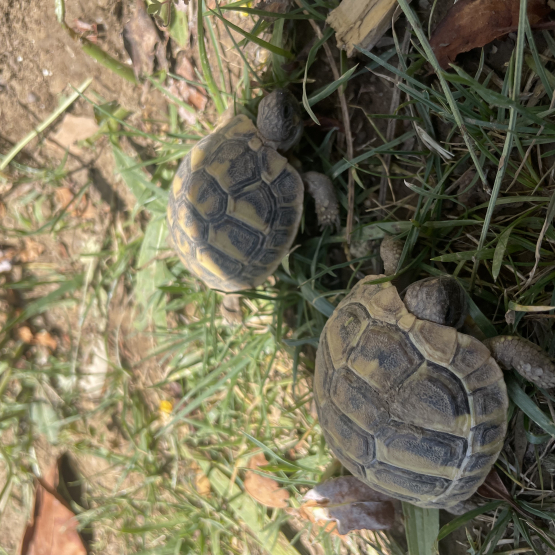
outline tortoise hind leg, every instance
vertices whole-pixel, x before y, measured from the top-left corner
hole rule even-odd
[[[527,340],[517,336],[498,336],[482,341],[490,351],[494,359],[503,367],[507,369],[513,368],[529,381],[543,388],[550,388],[555,387],[555,362],[537,345]]]

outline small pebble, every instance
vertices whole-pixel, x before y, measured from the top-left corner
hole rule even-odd
[[[39,99],[39,98],[35,93],[31,92],[29,92],[27,98],[27,103],[31,104],[36,103]]]
[[[52,76],[52,71],[51,73],[48,69],[44,69],[42,70],[43,76],[47,77],[48,76]]]
[[[21,56],[16,56],[18,57],[16,58],[19,63],[20,63],[24,60],[23,59]]]

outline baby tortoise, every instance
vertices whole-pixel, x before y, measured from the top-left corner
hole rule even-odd
[[[324,437],[341,463],[357,477],[378,491],[422,507],[450,509],[471,497],[484,480],[502,449],[507,427],[508,398],[503,375],[496,361],[506,368],[513,367],[529,380],[543,387],[555,387],[555,365],[536,345],[521,338],[504,336],[481,341],[456,330],[464,321],[467,310],[465,293],[455,279],[450,277],[434,277],[416,282],[408,288],[403,302],[394,286],[389,283],[371,284],[381,275],[364,277],[338,306],[324,328],[317,353],[314,385],[315,401]]]
[[[260,101],[256,128],[247,116],[239,115],[221,124],[209,135],[195,145],[179,166],[170,191],[168,209],[168,222],[173,243],[181,261],[190,272],[212,288],[227,292],[232,292],[256,287],[273,273],[289,250],[297,233],[302,213],[304,188],[301,176],[277,150],[290,150],[300,139],[303,128],[300,105],[291,93],[280,88]],[[325,175],[310,172],[306,174],[307,187],[315,198],[317,215],[320,225],[337,224],[339,210],[331,182]]]

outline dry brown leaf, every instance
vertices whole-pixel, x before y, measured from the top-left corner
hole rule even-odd
[[[135,77],[138,79],[143,76],[149,76],[153,73],[154,65],[154,58],[160,38],[157,32],[156,27],[147,12],[143,0],[137,0],[134,13],[128,23],[124,25],[123,32],[124,45],[132,60]]]
[[[57,342],[55,338],[50,335],[48,331],[42,330],[36,334],[34,339],[34,343],[40,345],[44,346],[48,348],[52,351],[55,351],[57,347]]]
[[[84,220],[96,218],[96,210],[92,203],[86,196],[82,196],[78,203],[72,204],[69,210],[69,214]],[[55,196],[61,208],[66,209],[75,196],[69,188],[61,187],[56,190]]]
[[[177,86],[184,101],[194,106],[197,110],[202,111],[205,109],[207,102],[207,98],[202,89],[190,85],[183,81],[178,81]],[[184,51],[178,53],[176,60],[175,69],[176,74],[190,81],[195,81],[196,77],[193,65]]]
[[[459,0],[450,10],[434,31],[430,40],[430,44],[441,67],[445,70],[450,63],[454,63],[458,54],[487,44],[495,39],[518,29],[520,0]],[[534,26],[544,19],[551,10],[546,0],[528,0],[527,8],[530,25]]]
[[[257,9],[273,13],[283,14],[287,12],[290,6],[290,0],[254,0],[253,7]]]
[[[477,493],[481,496],[493,499],[505,500],[513,504],[513,500],[499,476],[495,468],[492,468],[482,485],[478,488]]]
[[[45,474],[43,483],[46,488],[41,485],[37,485],[32,520],[28,525],[23,538],[19,552],[20,555],[86,555],[87,552],[77,531],[77,520],[73,512],[68,508],[60,497],[53,494],[58,481],[58,466],[57,461]]]
[[[206,475],[202,471],[198,471],[195,477],[195,487],[199,495],[206,497],[210,495],[211,491],[210,481]]]
[[[288,491],[280,487],[278,482],[269,477],[263,476],[251,471],[261,466],[266,466],[268,462],[262,452],[251,457],[248,465],[251,470],[247,471],[244,483],[245,489],[249,495],[264,506],[276,508],[284,508],[288,506],[287,501],[289,497]]]
[[[24,263],[31,262],[37,259],[42,253],[45,249],[44,245],[33,240],[25,236],[24,241],[25,246],[24,250],[19,253],[19,257],[20,261]]]
[[[29,327],[25,326],[24,326],[17,328],[17,334],[19,339],[25,343],[30,344],[34,343],[33,342],[33,335]]]
[[[325,526],[328,531],[337,523],[337,534],[344,535],[353,530],[383,530],[391,528],[394,524],[395,512],[393,503],[390,497],[374,490],[353,476],[345,476],[325,482],[308,491],[304,497],[305,502],[300,509],[301,516],[321,526]]]
[[[192,106],[198,111],[203,111],[207,103],[207,98],[203,89],[195,87],[184,81],[174,79],[168,87],[170,93],[179,98],[184,102]],[[176,55],[175,73],[181,77],[190,81],[194,81],[196,77],[193,66],[185,51],[181,51]],[[196,122],[196,115],[179,106],[178,112],[182,120],[192,125]]]
[[[56,132],[49,137],[54,142],[49,144],[57,147],[62,147],[64,150],[67,149],[71,152],[78,155],[83,151],[74,144],[92,136],[99,130],[99,126],[94,119],[90,117],[76,116],[68,113],[64,117]]]
[[[55,194],[56,199],[61,208],[65,209],[73,199],[74,195],[70,189],[65,187],[61,187],[56,189]]]
[[[188,13],[188,8],[189,0],[174,0],[174,6],[176,10],[181,12]]]

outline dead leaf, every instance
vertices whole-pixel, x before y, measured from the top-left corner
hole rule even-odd
[[[19,551],[20,555],[86,555],[87,551],[77,531],[77,520],[73,512],[68,508],[63,500],[55,491],[58,480],[58,466],[57,461],[45,474],[41,485],[37,485],[32,520],[27,527]]]
[[[179,98],[184,102],[192,106],[198,111],[202,111],[206,108],[207,98],[203,89],[191,85],[185,81],[175,79],[170,84],[168,88],[170,93]],[[185,51],[180,51],[176,57],[175,73],[181,77],[189,81],[194,81],[196,77],[193,66]],[[182,120],[191,125],[196,123],[196,115],[179,106],[178,112]]]
[[[181,12],[188,13],[188,8],[189,0],[174,0],[174,6],[176,10]]]
[[[210,495],[211,491],[210,481],[206,475],[202,471],[198,471],[195,477],[195,487],[199,495],[206,497]]]
[[[29,327],[25,326],[23,326],[19,328],[18,327],[17,332],[18,338],[25,343],[30,344],[34,343],[33,342],[33,335]]]
[[[251,470],[247,471],[244,482],[244,486],[249,495],[264,506],[276,508],[284,508],[288,506],[287,501],[289,497],[288,491],[280,487],[277,481],[265,476],[252,472],[252,469],[269,464],[262,452],[251,457],[248,465]]]
[[[478,488],[477,493],[482,496],[488,498],[508,501],[513,504],[513,500],[499,476],[495,468],[492,468],[483,484]]]
[[[518,29],[520,0],[459,0],[451,9],[435,29],[430,40],[430,44],[436,56],[440,66],[444,69],[448,68],[449,63],[454,63],[458,54],[487,44],[495,39]],[[534,26],[542,21],[551,11],[546,0],[528,0],[527,9],[530,25]]]
[[[24,242],[25,246],[24,250],[19,253],[19,260],[24,263],[31,262],[35,260],[44,252],[45,248],[42,244],[34,241],[28,237],[24,237]]]
[[[190,465],[190,469],[194,472],[194,485],[196,490],[201,496],[208,497],[211,492],[211,488],[209,479],[204,473],[196,461],[191,461]]]
[[[253,8],[273,13],[283,14],[287,12],[289,8],[290,4],[290,0],[256,0],[253,4]]]
[[[96,218],[96,210],[90,200],[86,196],[82,196],[77,203],[72,204],[69,210],[69,214],[75,217],[78,217],[83,220],[92,219]],[[66,209],[73,200],[75,196],[71,190],[65,187],[57,188],[56,190],[55,196],[61,208]]]
[[[202,112],[205,108],[207,103],[207,98],[202,89],[193,86],[183,81],[178,81],[178,87],[187,88],[187,92],[180,90],[183,100],[193,106],[198,110]],[[177,54],[175,69],[176,74],[190,81],[195,81],[196,77],[193,65],[184,51],[182,51]]]
[[[83,151],[75,145],[77,142],[85,140],[98,132],[99,127],[94,118],[82,116],[75,116],[68,113],[64,117],[57,131],[50,136],[49,146],[59,149],[59,148],[68,149],[72,153],[78,155]]]
[[[55,338],[50,335],[48,331],[42,330],[35,335],[34,342],[36,344],[44,346],[48,348],[52,351],[55,351],[57,347],[57,342]]]
[[[394,524],[395,512],[393,503],[390,497],[374,490],[353,476],[345,476],[325,482],[308,491],[304,497],[305,503],[301,506],[300,515],[329,530],[331,525],[337,524],[337,531],[341,536],[355,530],[383,530],[391,528]]]
[[[11,271],[12,269],[11,259],[12,257],[8,251],[4,251],[0,250],[0,273],[3,273]]]
[[[149,76],[153,73],[154,65],[154,58],[160,38],[157,32],[156,27],[147,12],[143,0],[137,0],[134,13],[129,22],[124,25],[123,32],[124,46],[131,58],[133,65],[134,74],[137,79],[143,76]]]

